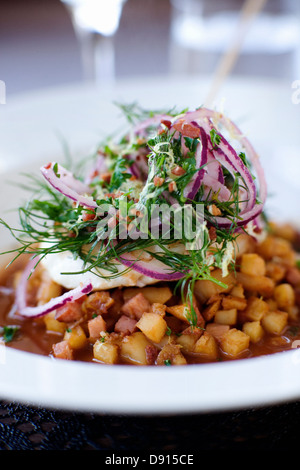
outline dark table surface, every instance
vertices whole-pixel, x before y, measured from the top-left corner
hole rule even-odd
[[[149,453],[166,452],[170,453],[197,452],[204,450],[297,450],[300,436],[299,426],[300,412],[300,402],[295,402],[256,409],[249,409],[232,412],[157,417],[100,415],[91,413],[82,413],[30,407],[16,403],[0,402],[0,450],[49,450],[54,451],[69,450],[99,450],[118,453],[143,452]]]

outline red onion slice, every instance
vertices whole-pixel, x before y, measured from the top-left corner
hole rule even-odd
[[[195,153],[196,165],[195,164],[197,171],[194,175],[191,181],[187,185],[184,190],[184,196],[189,200],[193,200],[200,188],[203,178],[205,174],[205,166],[207,162],[208,146],[208,142],[206,134],[204,130],[200,126],[200,133],[199,137],[200,139]]]
[[[91,191],[89,187],[80,181],[75,179],[71,173],[62,166],[53,162],[41,167],[41,171],[44,177],[52,187],[70,199],[82,206],[93,209],[97,209],[97,204],[92,198],[81,195],[87,193],[88,195]],[[53,171],[56,165],[57,171]]]
[[[147,130],[152,127],[156,127],[158,128],[162,125],[162,121],[170,122],[171,124],[171,119],[172,119],[170,115],[161,114],[157,114],[137,124],[133,129],[133,134],[142,137],[148,137],[148,133]]]
[[[165,264],[155,258],[148,262],[139,260],[138,258],[134,258],[132,254],[128,253],[129,254],[123,254],[118,260],[125,266],[129,267],[134,270],[146,276],[154,279],[161,280],[172,281],[181,279],[185,274],[183,273],[171,271],[169,267]]]
[[[82,284],[76,288],[69,291],[58,297],[52,299],[45,304],[34,307],[28,306],[26,298],[27,292],[28,278],[34,269],[37,261],[33,258],[27,264],[22,274],[16,289],[16,305],[18,314],[24,317],[33,318],[38,318],[43,316],[64,305],[69,302],[72,302],[91,292],[93,288],[91,283]]]

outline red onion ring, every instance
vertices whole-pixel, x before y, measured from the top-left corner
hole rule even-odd
[[[88,197],[82,196],[82,194],[91,192],[90,188],[86,185],[78,180],[76,180],[70,172],[60,165],[55,164],[57,163],[52,162],[44,166],[40,169],[44,177],[52,187],[61,193],[65,196],[82,206],[93,209],[97,209],[97,205],[95,201]],[[57,175],[54,169],[54,165],[57,165]]]
[[[204,166],[205,166],[207,162],[208,146],[208,142],[206,134],[204,130],[200,126],[200,134],[199,136],[200,140],[197,147],[195,154],[196,163],[196,167],[198,170],[194,175],[192,179],[184,189],[184,196],[189,200],[193,200],[200,188],[203,179],[205,174],[205,170]]]
[[[121,254],[123,255],[117,259],[124,265],[134,270],[148,277],[159,280],[173,281],[181,279],[186,274],[179,272],[170,272],[170,268],[165,264],[155,258],[151,259],[151,261],[142,261],[137,258],[133,259],[132,253]]]
[[[26,297],[27,291],[28,278],[33,271],[37,262],[36,259],[31,259],[26,266],[22,274],[16,289],[16,305],[18,314],[24,317],[33,318],[38,318],[43,316],[64,305],[69,302],[72,302],[91,292],[93,288],[92,284],[90,282],[86,284],[82,284],[76,288],[69,291],[58,297],[52,299],[44,305],[40,305],[35,307],[31,307],[27,305]]]

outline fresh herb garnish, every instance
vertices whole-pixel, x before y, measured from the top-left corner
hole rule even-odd
[[[11,342],[15,337],[20,328],[18,325],[15,325],[11,326],[5,326],[1,328],[0,327],[0,332],[5,343]]]
[[[215,148],[219,145],[221,141],[221,137],[214,128],[210,132],[211,143],[212,143],[213,148]]]

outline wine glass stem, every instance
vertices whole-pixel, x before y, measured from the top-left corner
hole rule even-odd
[[[96,83],[109,82],[113,82],[115,78],[114,38],[111,36],[108,37],[92,32],[81,31],[77,33],[80,45],[83,68],[84,79],[87,81],[92,81]]]

